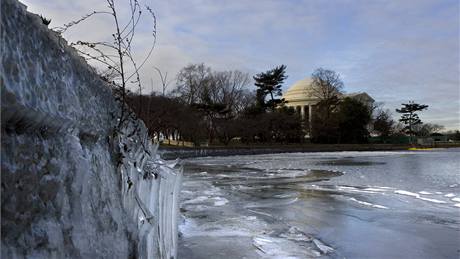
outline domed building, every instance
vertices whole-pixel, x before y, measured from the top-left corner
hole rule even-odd
[[[314,106],[317,105],[320,99],[316,94],[315,96],[315,91],[312,86],[313,80],[310,78],[305,78],[293,84],[283,95],[286,102],[286,106],[295,108],[297,112],[299,112],[302,118],[309,121],[310,123],[315,111]],[[373,103],[374,99],[364,92],[358,93],[341,94],[340,98],[350,97],[358,100],[369,105]]]

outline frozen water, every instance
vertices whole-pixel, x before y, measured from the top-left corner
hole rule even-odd
[[[454,257],[458,255],[457,247],[460,242],[458,208],[460,204],[460,180],[457,173],[459,149],[431,152],[356,152],[304,153],[195,158],[185,161],[184,189],[181,194],[181,211],[186,220],[181,226],[179,257],[184,258],[312,258],[316,257],[345,258],[422,258]],[[216,201],[226,200],[224,206],[216,206]]]
[[[421,191],[418,193],[428,195],[432,194],[432,193],[425,191]]]
[[[389,208],[381,205],[374,204],[367,202],[361,201],[354,198],[351,198],[349,199],[363,205],[368,206],[375,208],[383,209],[387,209]]]
[[[429,198],[421,197],[419,194],[410,192],[403,190],[396,190],[395,193],[405,195],[411,196],[416,198],[419,199],[435,203],[446,203],[446,201],[443,201]],[[422,193],[421,191],[420,193]]]

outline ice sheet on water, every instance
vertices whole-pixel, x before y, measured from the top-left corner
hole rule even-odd
[[[301,186],[303,187],[303,188],[308,190],[327,191],[339,191],[345,193],[356,193],[377,194],[382,193],[386,191],[388,190],[386,189],[376,187],[362,188],[358,188],[350,186],[345,186],[337,185],[333,186],[329,185],[314,185],[306,184]]]
[[[403,190],[397,190],[393,193],[404,195],[411,196],[418,199],[430,202],[442,204],[447,202],[435,199],[427,198],[420,196],[420,194],[407,191]]]
[[[248,211],[261,215],[269,217],[274,218],[274,216],[268,213],[254,210],[252,209],[247,209]]]
[[[384,209],[388,209],[388,207],[380,205],[374,204],[367,202],[358,200],[354,198],[349,198],[349,200],[351,200],[360,204],[371,207],[375,208]]]
[[[284,233],[280,234],[280,237],[286,238],[290,240],[308,242],[310,242],[314,239],[301,231],[297,228],[293,226],[292,225],[286,233]]]
[[[363,189],[347,186],[337,186],[338,191],[339,190],[343,190],[352,192],[365,193],[376,194],[377,192],[371,190]]]
[[[242,185],[238,184],[240,185],[232,185],[231,188],[235,190],[237,189],[240,190],[249,190],[266,189],[272,189],[273,187],[273,185],[262,185],[250,186]]]
[[[426,195],[431,195],[432,193],[425,191],[421,191],[418,193]]]
[[[218,187],[213,186],[203,191],[202,193],[206,195],[221,195],[221,189]]]
[[[244,206],[244,208],[273,208],[279,206],[288,205],[296,202],[298,199],[296,196],[295,198],[287,199],[274,199],[262,200],[258,202],[251,202]]]
[[[310,258],[319,257],[322,253],[311,248],[298,245],[297,242],[284,238],[273,237],[266,235],[259,235],[253,238],[253,244],[258,250],[258,254],[263,258],[284,258]]]
[[[363,189],[366,191],[379,192],[384,192],[389,190],[387,188],[379,187],[371,187]]]
[[[202,203],[205,201],[209,200],[211,198],[207,196],[198,196],[198,197],[182,202],[183,205],[191,204]]]
[[[296,191],[292,192],[285,192],[280,194],[276,194],[272,197],[281,199],[292,198],[296,198],[300,196],[299,192],[295,192]]]
[[[222,206],[228,203],[229,202],[226,198],[215,196],[217,197],[205,196],[198,196],[198,197],[188,200],[185,201],[181,204],[184,205],[193,205],[200,204],[218,206]]]
[[[181,190],[181,194],[192,195],[193,195],[193,192],[191,191],[185,190]]]
[[[318,239],[313,239],[313,243],[317,246],[320,251],[321,249],[322,254],[327,254],[334,251],[334,249],[326,245],[321,241]]]
[[[214,202],[214,206],[222,206],[226,205],[229,201],[227,199],[220,197],[215,197],[213,198]]]
[[[332,252],[335,250],[318,239],[314,238],[303,232],[298,228],[294,226],[290,226],[288,229],[280,234],[275,234],[271,233],[258,235],[253,238],[253,245],[259,250],[259,254],[264,258],[312,258],[321,256]]]
[[[238,236],[251,237],[257,235],[260,230],[266,227],[265,223],[257,220],[257,217],[253,216],[236,216],[238,217],[227,218],[211,222],[200,223],[196,219],[184,218],[183,222],[179,225],[179,229],[181,233],[184,237],[194,237],[198,236],[217,237],[240,237]]]
[[[405,195],[416,197],[419,197],[420,195],[416,193],[411,192],[403,190],[398,190],[394,191],[395,193]]]

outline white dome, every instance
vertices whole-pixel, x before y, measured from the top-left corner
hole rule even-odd
[[[290,102],[301,101],[316,100],[319,98],[315,97],[313,89],[311,85],[312,85],[312,79],[310,78],[305,78],[295,83],[287,90],[285,94],[283,94],[283,98],[289,103]]]

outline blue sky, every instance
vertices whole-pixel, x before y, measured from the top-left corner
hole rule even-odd
[[[159,80],[151,67],[156,66],[172,78],[180,68],[190,63],[205,63],[216,70],[238,69],[254,75],[280,64],[287,65],[288,78],[284,86],[285,90],[296,81],[311,75],[315,68],[321,67],[334,70],[341,75],[347,92],[366,91],[376,100],[392,111],[402,103],[411,100],[430,105],[429,109],[421,114],[422,121],[444,125],[448,129],[460,129],[460,90],[459,11],[460,5],[458,0],[415,0],[411,1],[369,0],[303,1],[297,0],[273,1],[269,0],[251,1],[243,0],[223,1],[197,0],[185,1],[179,0],[161,1],[146,1],[155,12],[158,20],[158,37],[154,53],[142,72],[142,80],[150,89],[150,78],[154,83],[154,89],[159,90]],[[65,0],[26,0],[29,10],[52,18],[51,27],[60,25],[91,11],[105,9],[105,0],[83,0],[72,2]],[[93,19],[63,35],[70,40],[85,38],[93,39],[106,37],[105,33],[110,31],[110,20],[102,17]],[[138,52],[148,48],[148,22],[139,35]],[[124,6],[123,1],[117,1],[120,7]]]

